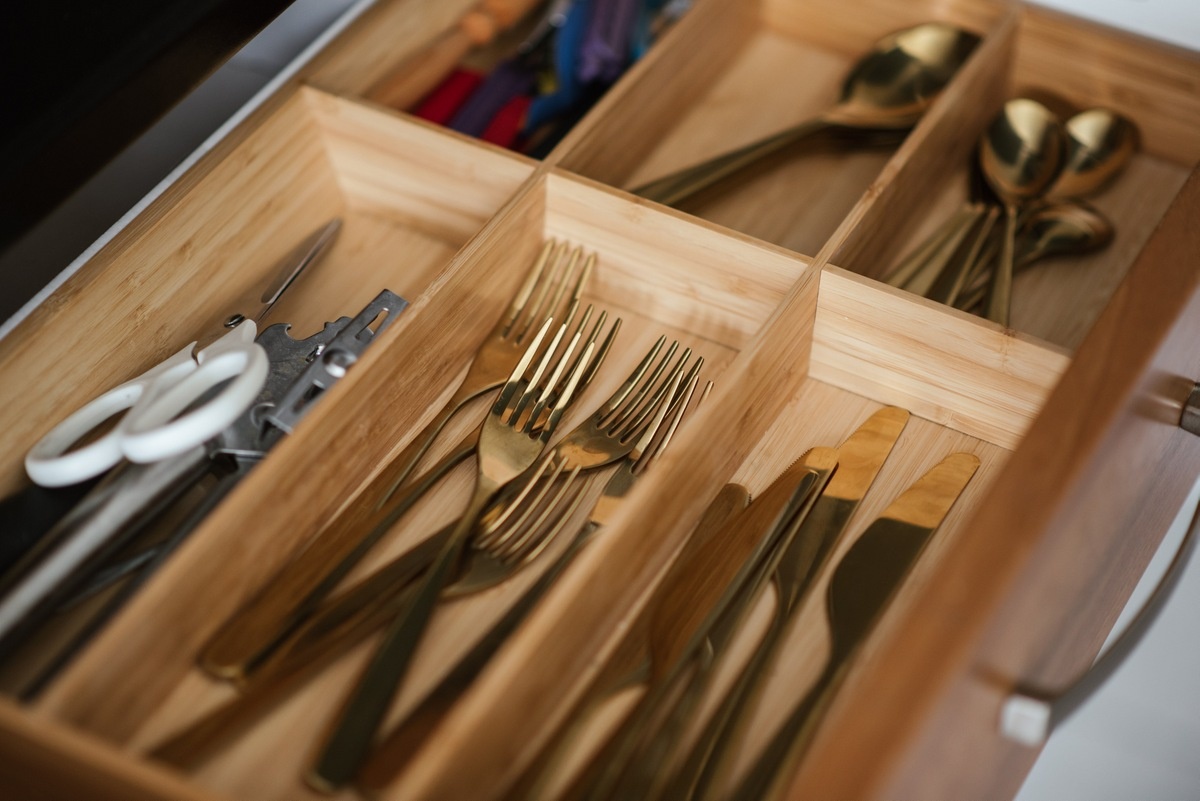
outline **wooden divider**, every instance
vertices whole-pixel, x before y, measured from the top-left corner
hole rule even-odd
[[[732,479],[757,492],[808,446],[838,444],[872,408],[897,402],[917,415],[853,525],[847,546],[898,491],[946,452],[967,449],[984,465],[865,651],[864,666],[847,687],[865,696],[840,701],[820,748],[846,770],[848,713],[875,697],[888,703],[901,737],[915,733],[938,688],[911,707],[882,685],[876,658],[894,658],[912,618],[962,589],[950,567],[980,568],[970,536],[974,519],[999,530],[994,481],[1006,505],[1021,495],[1009,462],[1031,469],[1034,450],[1023,439],[1048,399],[1060,396],[1072,349],[1170,205],[1194,149],[1160,107],[1193,79],[1194,60],[1170,55],[1160,75],[1178,80],[1155,101],[1151,155],[1137,158],[1128,181],[1096,201],[1131,230],[1103,260],[1104,289],[1064,322],[1017,316],[1018,325],[1060,346],[966,317],[852,273],[877,276],[960,198],[972,142],[1003,98],[1014,63],[1018,80],[1048,65],[1073,66],[1052,52],[1066,28],[992,0],[902,3],[865,0],[855,10],[833,0],[764,0],[759,5],[702,0],[541,165],[356,100],[301,88],[264,113],[220,162],[206,161],[124,237],[0,346],[0,367],[17,376],[39,376],[41,363],[62,363],[71,381],[45,373],[27,399],[7,407],[10,435],[0,452],[0,485],[18,482],[19,456],[56,415],[174,349],[178,338],[265,270],[272,254],[336,212],[349,220],[331,259],[271,317],[312,328],[331,314],[355,310],[384,286],[407,293],[413,304],[303,424],[255,471],[29,711],[140,752],[230,693],[194,670],[194,656],[216,627],[365,486],[449,396],[453,384],[548,235],[593,248],[601,260],[586,299],[627,318],[623,343],[596,388],[612,387],[660,329],[705,353],[719,385],[623,507],[607,533],[589,546],[385,795],[388,799],[498,797],[547,738],[660,581],[710,496]],[[981,47],[897,152],[803,157],[674,212],[619,190],[801,119],[835,100],[840,78],[869,40],[932,15],[984,33]],[[208,790],[257,801],[304,798],[297,774],[368,650],[360,646],[234,748],[178,785],[131,761],[99,759],[101,774],[130,773],[151,798],[202,798]],[[304,74],[317,85],[360,96],[397,61],[445,31],[468,5],[401,0],[371,9]],[[440,612],[440,635],[392,711],[393,718],[523,583]],[[763,736],[818,663],[825,636],[819,598],[806,609],[787,646],[786,662],[756,720]],[[919,787],[914,766],[882,762],[839,786],[865,791]],[[466,491],[469,471],[459,471],[414,518],[414,527],[433,526]],[[98,364],[83,340],[134,342]],[[806,789],[829,787],[829,767],[805,764]],[[1073,77],[1072,98],[1103,100],[1107,90]],[[413,540],[410,531],[385,543],[359,573]],[[1120,89],[1108,66],[1078,70]],[[922,732],[932,754],[944,729],[930,725]],[[1147,64],[1136,46],[1113,64]],[[967,641],[959,638],[954,668],[966,665]],[[1061,303],[1053,290],[1039,289],[1051,312]]]

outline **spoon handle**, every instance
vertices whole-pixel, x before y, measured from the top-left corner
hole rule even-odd
[[[994,207],[989,207],[973,232],[967,252],[957,262],[950,265],[941,273],[925,294],[927,298],[948,305],[954,305],[974,268],[983,247],[990,235],[998,216],[998,210]]]
[[[895,287],[902,288],[919,273],[946,241],[965,223],[970,207],[970,203],[963,203],[954,213],[946,218],[933,233],[905,255],[891,272],[886,275],[884,282]]]
[[[992,281],[986,307],[986,315],[988,319],[1007,327],[1009,323],[1015,244],[1017,224],[1017,207],[1010,203],[1005,208],[1006,222],[1001,255],[992,276]]]
[[[673,206],[702,190],[766,157],[802,139],[834,127],[823,118],[817,117],[765,138],[670,174],[632,190],[635,194],[666,205]]]
[[[956,259],[961,259],[963,243],[976,228],[978,222],[985,212],[981,204],[967,204],[958,215],[959,223],[929,256],[919,270],[901,287],[905,290],[918,295],[927,295],[944,274],[955,271]]]

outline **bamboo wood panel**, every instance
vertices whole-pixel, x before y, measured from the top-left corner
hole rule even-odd
[[[956,542],[976,537],[968,522],[978,505],[986,502],[991,482],[1010,454],[1003,448],[915,416],[910,419],[887,462],[850,522],[830,568],[898,494],[950,453],[965,451],[980,457],[980,468],[951,510],[881,622],[881,631],[893,627],[920,586],[937,578],[941,556]],[[857,395],[810,378],[764,437],[758,451],[735,473],[735,480],[760,489],[806,448],[817,445],[837,446],[882,404],[873,399]],[[747,737],[739,744],[733,779],[739,778],[823,666],[828,647],[825,595],[832,570],[825,570],[818,579],[808,601],[790,628],[788,638],[770,671],[764,693],[746,729]],[[874,647],[868,646],[856,659],[866,664],[876,659]],[[754,637],[742,635],[740,642],[752,645]],[[853,675],[844,693],[853,694]]]
[[[822,274],[812,354],[812,375],[831,384],[909,409],[917,415],[1008,448],[1016,448],[1070,361],[1060,350],[1001,329],[993,323],[922,300],[830,266]],[[888,326],[879,326],[880,318],[890,321]]]
[[[1125,114],[1138,123],[1142,130],[1142,146],[1148,153],[1189,168],[1200,162],[1200,103],[1200,55],[1049,10],[1030,7],[1025,10],[1013,79],[1015,88],[1050,83],[1055,91],[1082,108],[1099,102]]]
[[[906,229],[942,220],[943,208],[930,208],[930,198],[940,198],[947,187],[947,172],[965,164],[973,156],[978,131],[982,131],[1003,102],[1007,76],[1010,71],[1019,18],[1012,9],[997,20],[977,49],[928,112],[891,162],[841,224],[821,255],[835,264],[878,279],[886,275],[889,266],[906,250],[897,248]]]
[[[603,243],[607,269],[593,279],[596,297],[615,307],[645,310],[656,318],[721,343],[744,348],[802,273],[809,260],[771,245],[635,199],[596,184],[588,184],[556,172],[547,177],[548,198],[545,235],[574,241]],[[654,271],[646,271],[645,264],[654,264]]]
[[[762,21],[771,28],[790,36],[808,39],[822,47],[838,51],[855,59],[883,34],[920,24],[934,18],[980,32],[989,31],[1012,10],[1012,4],[990,0],[943,0],[939,2],[909,2],[897,3],[890,0],[862,0],[856,3],[852,12],[837,0],[760,0]]]
[[[235,743],[233,747],[196,772],[196,780],[205,787],[235,798],[286,799],[321,796],[302,787],[299,781],[325,731],[370,654],[370,648],[357,648],[303,689],[276,714]],[[539,560],[499,586],[440,607],[406,684],[393,706],[392,720],[409,710],[443,674],[540,574],[560,549],[552,548]],[[736,355],[736,351],[661,325],[657,320],[623,312],[622,328],[610,356],[593,385],[563,421],[562,432],[569,431],[615,390],[661,333],[705,357],[703,378],[720,382],[722,372]],[[474,471],[473,463],[462,466],[425,499],[345,581],[353,582],[455,519],[469,497]],[[229,695],[228,687],[192,672],[130,744],[137,750],[149,746]],[[449,442],[476,425],[486,410],[486,404],[477,404],[447,436]],[[594,479],[591,496],[596,496],[611,470],[604,470]],[[265,760],[272,760],[273,769],[266,773],[261,768]],[[602,257],[598,270],[605,269]]]
[[[491,238],[487,244],[514,260],[489,273],[489,294],[478,292],[477,281],[455,266],[480,246],[479,237],[470,242],[433,284],[439,289],[417,299],[307,418],[304,426],[277,446],[270,459],[248,477],[72,667],[40,698],[39,705],[57,716],[116,739],[127,739],[191,666],[196,652],[222,621],[314,534],[375,470],[388,453],[397,451],[435,410],[428,407],[444,393],[439,382],[396,382],[395,375],[456,375],[485,334],[478,321],[495,319],[535,254],[535,244],[514,233]],[[153,633],[160,626],[174,633],[170,640]],[[530,217],[518,215],[514,228],[522,230]],[[425,313],[432,293],[439,298],[433,312]],[[540,215],[535,202],[525,204],[526,214]],[[111,692],[97,696],[94,689],[111,683]],[[236,571],[227,569],[231,562],[242,566]],[[447,338],[446,331],[462,334]]]
[[[613,520],[609,536],[596,541],[566,573],[527,622],[524,637],[509,643],[444,722],[440,732],[389,797],[457,797],[500,792],[538,744],[538,734],[580,690],[563,679],[549,684],[548,677],[575,677],[584,682],[620,621],[639,600],[630,595],[649,585],[649,577],[659,574],[702,510],[696,499],[707,498],[744,458],[795,387],[803,381],[816,283],[808,271],[790,291],[785,307],[810,310],[806,315],[775,312],[771,317],[776,347],[755,361],[740,357],[723,373],[720,385],[657,465],[634,491]],[[732,412],[726,405],[732,397],[742,408]],[[463,758],[470,758],[471,772],[461,770]],[[761,333],[750,345],[761,343]]]
[[[383,113],[362,103],[311,90],[302,92],[316,115],[335,173],[351,207],[389,218],[458,246],[478,230],[534,170],[534,162],[486,143],[455,134],[414,119]]]
[[[989,481],[1009,455],[1004,449],[915,417],[910,420],[895,449],[850,524],[838,553],[843,553],[896,496],[943,457],[958,450],[976,453],[983,465],[947,519],[895,606],[903,606],[915,587],[936,575],[936,566],[945,543],[970,534],[962,529],[974,506],[986,498]],[[743,485],[755,496],[808,448],[819,445],[836,447],[882,404],[809,378],[760,440],[752,455],[737,469],[730,480]],[[749,736],[738,746],[740,764],[753,757],[820,668],[827,648],[822,597],[829,575],[824,575],[794,626],[772,671],[761,706],[757,707],[748,728]],[[757,640],[772,605],[769,591],[755,618],[749,621],[733,646],[735,653],[731,667],[738,664],[737,652],[747,652]],[[595,739],[602,735],[606,725],[618,720],[632,696],[614,698],[602,717],[590,728]],[[731,677],[719,677],[697,720],[701,724]],[[571,771],[564,768],[558,782],[568,784]],[[588,746],[579,747],[579,757],[588,756]],[[407,797],[401,788],[397,788],[396,797]],[[869,649],[862,658],[872,659]]]
[[[214,797],[181,778],[159,768],[128,759],[111,746],[94,738],[30,714],[6,700],[0,700],[0,751],[5,755],[0,761],[0,782],[6,797],[23,801],[61,801],[68,798],[86,798],[90,801],[160,801],[166,797],[183,801],[219,801]]]
[[[450,29],[466,11],[477,4],[477,0],[440,0],[434,3],[423,0],[391,0],[376,3],[354,22],[345,33],[321,52],[303,71],[301,78],[331,92],[365,96],[371,88],[409,55],[428,45],[437,37]]]
[[[1081,109],[1100,104],[1123,109],[1102,86],[1091,86],[1088,94],[1064,84],[1059,74],[1078,70],[1077,62],[1055,64],[1035,73],[1022,66],[1031,48],[1024,37],[1030,27],[1044,25],[1036,15],[1011,18],[1010,25],[994,32],[984,47],[1004,47],[1018,78],[1010,79],[1008,70],[996,70],[990,53],[964,69],[961,79],[946,91],[947,103],[931,110],[929,118],[941,112],[955,115],[955,122],[936,125],[910,162],[897,158],[910,173],[885,185],[859,221],[847,220],[844,237],[830,259],[839,266],[877,278],[885,276],[901,258],[920,243],[967,198],[969,163],[975,156],[975,143],[1004,99],[1034,89],[1067,95]],[[1087,201],[1114,223],[1116,234],[1110,246],[1091,254],[1050,259],[1014,279],[1011,328],[1073,351],[1088,332],[1188,176],[1194,156],[1177,148],[1170,158],[1139,152],[1116,180]],[[1200,81],[1200,58],[1168,59],[1162,69],[1184,70],[1190,63],[1191,75]],[[1146,109],[1125,109],[1139,125],[1147,125]],[[1180,106],[1188,110],[1196,106],[1195,95]],[[968,97],[985,102],[962,103]],[[1122,58],[1133,58],[1125,48]]]
[[[231,313],[231,300],[252,294],[280,257],[317,226],[338,214],[347,218],[346,229],[328,261],[305,275],[281,301],[266,323],[292,322],[298,334],[318,330],[325,321],[356,312],[385,286],[412,298],[423,289],[457,246],[482,226],[533,169],[528,163],[469,143],[437,138],[405,121],[385,115],[373,128],[363,120],[355,139],[360,149],[379,151],[380,144],[399,137],[408,160],[376,161],[375,180],[392,183],[390,200],[402,210],[380,220],[380,199],[358,200],[364,182],[340,181],[337,172],[354,151],[348,144],[333,158],[326,152],[344,144],[334,132],[324,136],[304,97],[320,107],[326,119],[339,119],[338,108],[354,117],[353,103],[308,93],[285,104],[217,166],[205,163],[196,168],[209,170],[183,199],[175,197],[161,219],[130,243],[120,263],[89,265],[70,280],[53,299],[0,344],[0,364],[27,379],[19,392],[6,393],[6,437],[0,445],[0,492],[10,492],[21,483],[20,456],[67,411],[140,372],[209,330]],[[431,199],[428,190],[400,180],[416,159],[460,176],[448,194]],[[122,342],[121,348],[95,348],[100,341]],[[346,208],[367,207],[361,221]],[[55,372],[39,368],[54,363]]]
[[[316,529],[314,522],[324,518],[319,501],[300,503],[289,499],[307,497],[298,487],[306,480],[320,481],[322,464],[300,476],[286,455],[279,456],[271,483],[252,488],[252,483],[273,472],[265,464],[206,525],[105,636],[47,695],[41,705],[90,728],[124,740],[172,689],[189,665],[191,656],[225,614],[261,580]],[[513,288],[499,279],[520,277],[539,248],[545,210],[560,196],[577,198],[584,188],[547,194],[542,180],[527,191],[510,215],[497,218],[490,234],[475,242],[481,253],[442,276],[430,311],[418,300],[397,325],[411,336],[393,344],[390,353],[402,362],[396,367],[356,369],[335,391],[361,377],[455,375]],[[304,445],[344,476],[356,458],[362,471],[379,463],[363,442],[369,437],[382,454],[400,445],[416,430],[413,424],[434,411],[423,407],[443,393],[441,383],[409,379],[384,390],[357,390],[356,399],[372,408],[359,419],[373,419],[383,397],[405,406],[408,417],[391,440],[362,428],[353,413],[334,421],[354,433],[332,434],[332,443]],[[713,247],[705,262],[685,262],[693,268],[682,290],[698,298],[717,297],[704,278],[720,276],[717,266],[736,254],[735,246],[670,214],[646,208],[636,214],[653,231],[655,218],[664,218],[660,228]],[[720,319],[744,314],[744,304],[733,303],[728,312],[717,305],[701,306],[702,314],[679,317],[690,323],[692,343],[709,357],[716,372],[734,351],[720,345],[714,335],[745,325]],[[754,258],[765,263],[767,277],[789,272],[798,276],[805,264],[780,252],[747,245],[747,290],[772,283],[754,277]],[[604,254],[610,242],[615,252],[629,254],[636,251],[618,244],[622,230],[646,236],[646,227],[617,220],[580,243],[600,252],[599,277],[604,275]],[[661,263],[664,275],[680,275],[681,256],[659,260],[662,253],[649,250],[639,271],[626,264],[625,286],[634,278],[651,287],[663,286],[655,265]],[[651,306],[640,324],[636,303],[627,302],[625,309],[613,307],[613,313],[626,316],[632,341],[642,343],[625,357],[639,357],[652,328],[662,327],[658,307]],[[169,649],[150,642],[152,630],[169,624],[176,639]],[[595,201],[584,204],[595,211],[606,202],[629,203],[602,190],[588,189]],[[96,697],[93,692],[98,674],[125,687]],[[684,303],[683,297],[664,306],[668,334],[672,311]],[[753,301],[764,317],[775,304],[761,298]],[[390,352],[385,338],[367,353]],[[486,298],[491,312],[466,307]],[[150,664],[156,665],[153,676],[133,676]],[[283,506],[255,503],[263,497],[278,498]],[[453,353],[450,361],[427,367],[422,363],[444,358]],[[251,540],[239,535],[239,529],[259,531]],[[598,278],[597,288],[614,285],[613,279]],[[283,445],[304,441],[299,432]],[[327,485],[319,483],[322,498],[330,494]],[[163,649],[147,661],[145,651]],[[645,292],[634,285],[634,299]],[[464,475],[456,490],[465,490]]]
[[[221,315],[230,299],[240,297],[266,273],[291,243],[337,212],[339,200],[314,132],[285,113],[278,129],[247,141],[245,146],[198,182],[192,202],[181,202],[132,244],[119,261],[80,270],[49,303],[0,343],[0,363],[9,375],[23,376],[21,384],[10,384],[4,394],[5,437],[0,444],[0,493],[9,494],[24,480],[21,461],[26,450],[66,413],[105,390],[132,377],[184,346]],[[310,177],[280,198],[245,191],[247,184],[278,186],[287,180],[264,163],[263,153],[278,146],[290,147],[294,163]],[[267,214],[268,206],[278,207],[280,215]]]
[[[683,113],[667,135],[655,138],[657,146],[622,185],[631,188],[795,125],[836,103],[841,84],[853,61],[845,56],[763,28],[757,32],[701,100]],[[816,254],[891,157],[892,148],[860,150],[798,147],[680,204],[681,210],[802,253]]]
[[[547,160],[573,172],[613,185],[627,184],[632,173],[677,125],[680,118],[705,97],[737,58],[756,29],[754,7],[752,3],[701,2],[696,4],[647,56],[644,62],[624,77],[556,149]],[[704,53],[704,59],[696,60],[696,53]]]

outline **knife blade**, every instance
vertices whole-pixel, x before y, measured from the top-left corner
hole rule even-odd
[[[745,801],[777,797],[791,772],[784,769],[797,763],[812,740],[814,732],[853,662],[853,657],[870,634],[924,548],[978,468],[980,459],[969,453],[954,453],[948,456],[900,495],[848,550],[835,569],[827,591],[827,614],[830,630],[830,651],[824,670],[802,700],[793,709],[730,797],[734,801]]]
[[[696,670],[694,656],[703,647],[711,631],[761,571],[763,560],[770,558],[784,536],[790,535],[838,466],[835,449],[813,448],[789,468],[723,532],[714,538],[711,545],[676,563],[653,602],[648,619],[648,668],[647,689],[615,738],[608,743],[584,775],[591,776],[587,798],[607,798],[624,783],[640,780],[641,767],[648,764],[641,746],[650,736],[657,745],[666,741],[654,733],[678,719],[670,716],[670,698],[677,693],[681,681]]]
[[[894,406],[877,410],[853,432],[837,450],[838,468],[816,504],[780,557],[771,577],[776,589],[775,611],[770,624],[755,650],[683,759],[671,780],[662,790],[667,798],[682,800],[703,796],[715,778],[729,768],[730,743],[740,741],[747,717],[739,712],[753,708],[768,675],[766,668],[773,662],[789,625],[846,529],[848,524],[908,422],[909,412]],[[757,592],[742,601],[748,612],[761,595]]]

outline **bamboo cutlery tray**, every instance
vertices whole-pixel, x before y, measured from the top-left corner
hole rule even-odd
[[[383,2],[369,9],[277,95],[144,212],[0,344],[6,376],[0,484],[6,494],[21,486],[23,452],[67,411],[178,349],[313,227],[338,214],[346,225],[330,256],[286,295],[267,322],[290,322],[300,336],[391,288],[412,304],[338,386],[206,522],[98,638],[32,705],[0,704],[0,782],[22,798],[307,798],[299,773],[370,649],[359,646],[203,768],[180,775],[141,756],[149,746],[231,695],[194,666],[204,642],[416,432],[446,396],[548,236],[572,242],[599,255],[585,299],[623,319],[623,330],[593,389],[564,422],[569,428],[616,384],[659,333],[703,354],[715,391],[624,504],[615,523],[589,546],[385,795],[389,798],[499,798],[641,607],[713,494],[731,480],[757,493],[808,447],[838,444],[877,407],[893,403],[914,415],[850,528],[851,542],[900,491],[951,451],[971,451],[983,463],[859,657],[791,786],[795,798],[984,798],[1012,796],[1037,752],[1003,741],[995,727],[1001,701],[1017,685],[1055,690],[1088,665],[1200,469],[1200,445],[1175,424],[1200,368],[1197,251],[1200,182],[1188,178],[1200,154],[1200,58],[1055,15],[984,0],[943,3],[701,0],[542,163],[475,142],[370,102],[370,90],[392,66],[451,24],[471,3]],[[1012,330],[905,293],[875,280],[965,197],[968,163],[979,135],[1005,98],[1030,85],[1056,91],[1078,106],[1111,105],[1139,123],[1143,147],[1124,174],[1093,201],[1118,227],[1108,250],[1035,269],[1016,282]],[[623,190],[806,117],[832,103],[849,64],[883,33],[936,18],[981,34],[975,53],[899,149],[798,155],[676,211],[634,197]],[[437,677],[438,666],[536,576],[536,566],[496,589],[444,609],[394,714]],[[755,729],[762,736],[819,670],[827,636],[819,604],[809,604],[794,630]],[[451,515],[470,478],[462,469],[370,558],[375,565]]]

